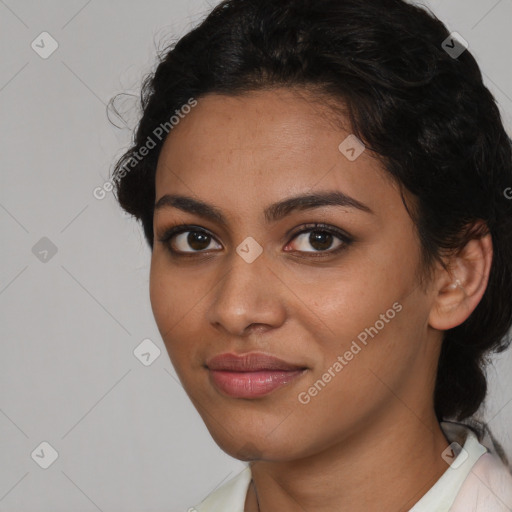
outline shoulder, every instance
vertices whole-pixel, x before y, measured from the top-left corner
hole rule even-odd
[[[489,453],[485,453],[480,457],[471,470],[462,485],[449,512],[512,512],[512,475],[500,460],[495,456]]]

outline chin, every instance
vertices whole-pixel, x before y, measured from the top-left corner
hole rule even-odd
[[[226,453],[232,457],[242,461],[254,461],[258,460],[275,461],[281,461],[292,460],[301,456],[301,454],[298,450],[302,443],[297,443],[297,436],[292,432],[283,429],[277,436],[275,431],[271,437],[268,434],[272,432],[274,427],[263,428],[258,432],[254,425],[246,430],[240,427],[236,429],[236,433],[228,432],[218,425],[207,425],[206,425],[212,437],[218,446]]]

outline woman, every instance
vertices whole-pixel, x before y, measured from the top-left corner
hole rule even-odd
[[[512,203],[505,192],[512,184],[512,149],[496,105],[464,40],[424,10],[399,0],[224,0],[203,22],[163,54],[155,73],[146,79],[142,95],[142,114],[133,145],[117,163],[114,173],[120,206],[140,220],[152,251],[150,293],[154,315],[171,360],[186,391],[218,445],[231,456],[249,462],[249,467],[190,510],[236,512],[289,510],[398,511],[503,511],[512,509],[512,479],[503,462],[480,443],[484,431],[468,427],[486,395],[485,357],[508,346],[506,335],[512,323]]]

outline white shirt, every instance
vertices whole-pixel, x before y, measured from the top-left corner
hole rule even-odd
[[[472,430],[455,423],[442,422],[441,427],[451,446],[442,454],[449,465],[446,471],[428,492],[411,508],[409,512],[512,512],[512,475],[497,457],[493,455],[480,443]],[[188,509],[188,512],[243,512],[246,498],[251,479],[251,471],[249,466],[207,497],[200,504]]]

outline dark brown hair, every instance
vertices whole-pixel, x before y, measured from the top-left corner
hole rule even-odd
[[[511,341],[505,337],[512,324],[512,203],[503,192],[512,185],[512,150],[494,98],[484,85],[478,65],[468,49],[455,57],[447,52],[444,40],[456,45],[444,24],[428,11],[400,0],[228,0],[217,5],[201,24],[162,52],[155,72],[145,78],[141,95],[142,115],[132,145],[115,165],[116,195],[122,207],[141,221],[148,244],[153,248],[153,220],[155,169],[164,138],[135,166],[133,158],[157,128],[191,99],[214,93],[233,95],[276,87],[309,87],[345,106],[352,131],[380,158],[388,174],[415,197],[411,213],[422,245],[425,270],[430,271],[441,257],[461,250],[469,240],[491,233],[494,255],[487,289],[476,309],[464,323],[445,332],[438,368],[434,401],[437,418],[462,420],[475,414],[486,395],[485,363],[487,355],[504,350]]]

